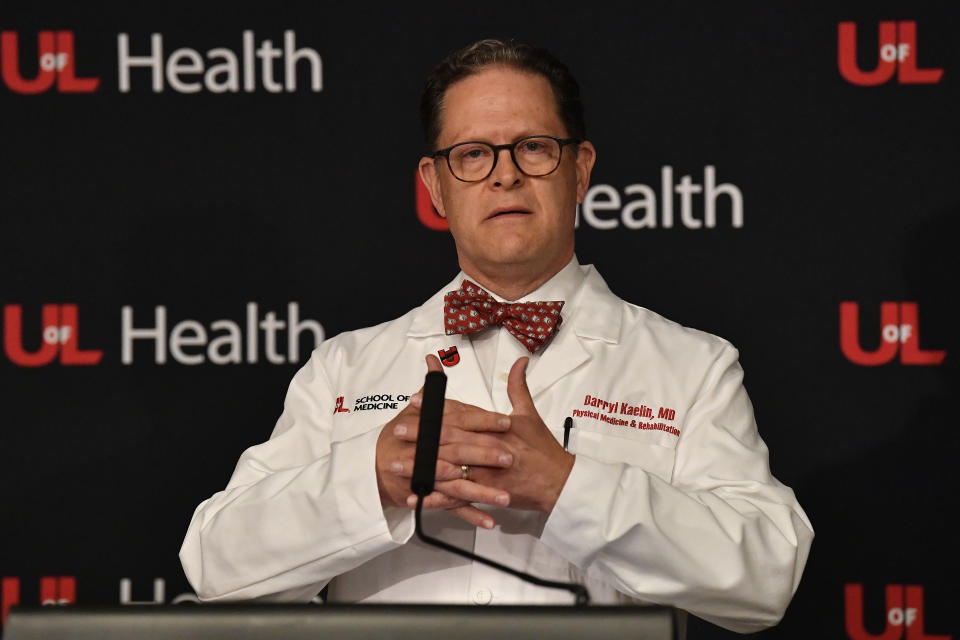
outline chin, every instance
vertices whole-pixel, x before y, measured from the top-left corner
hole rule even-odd
[[[529,242],[509,242],[495,247],[494,250],[488,253],[488,257],[491,262],[498,264],[518,264],[531,262],[537,256],[539,252],[536,246]]]

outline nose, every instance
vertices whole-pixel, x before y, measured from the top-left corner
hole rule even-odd
[[[513,160],[513,157],[509,148],[497,149],[497,160],[493,169],[488,179],[493,181],[492,186],[497,187],[509,187],[517,185],[521,182],[523,174]],[[506,158],[502,158],[503,154],[506,154]]]

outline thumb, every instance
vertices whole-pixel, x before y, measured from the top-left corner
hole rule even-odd
[[[514,364],[509,373],[507,388],[508,396],[513,408],[512,414],[526,414],[537,413],[526,380],[526,370],[529,363],[529,358],[525,357],[521,357]]]
[[[428,372],[437,371],[442,371],[443,368],[440,361],[436,356],[432,354],[428,354],[426,357],[426,361],[428,369]]]
[[[428,372],[438,371],[442,371],[442,366],[439,359],[435,356],[429,353],[425,358],[428,369]],[[410,397],[410,404],[419,409],[422,403],[423,386],[421,386],[419,390]]]

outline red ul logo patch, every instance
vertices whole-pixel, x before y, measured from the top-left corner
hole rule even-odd
[[[439,350],[438,352],[442,364],[447,367],[451,367],[459,363],[460,357],[456,346],[452,346],[445,350]]]
[[[335,407],[333,412],[334,414],[344,412],[342,413],[350,412],[350,410],[343,407],[344,400],[344,396],[339,396],[336,400]]]

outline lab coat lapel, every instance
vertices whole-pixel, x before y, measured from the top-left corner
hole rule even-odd
[[[527,380],[530,391],[533,398],[572,371],[590,359],[590,354],[581,342],[575,331],[573,326],[566,327],[562,326],[554,337],[546,346],[544,351],[536,365],[529,373]]]
[[[456,347],[460,360],[452,366],[443,366],[444,372],[447,376],[446,397],[489,410],[494,410],[493,400],[483,379],[481,369],[469,337],[461,335],[445,335],[443,327],[443,299],[445,292],[458,288],[461,275],[424,303],[415,313],[407,337],[421,339],[425,347],[424,355],[431,353],[439,358],[440,351],[449,352],[451,348]]]
[[[564,322],[553,339],[547,345],[537,364],[529,374],[527,380],[533,398],[574,370],[590,360],[593,349],[587,348],[591,341],[599,340],[612,344],[618,343],[622,321],[618,298],[611,293],[605,282],[590,264],[581,289],[573,300],[565,306],[564,311],[570,308],[569,314],[563,313]]]
[[[444,368],[444,372],[447,376],[446,397],[465,403],[474,405],[490,411],[494,411],[494,405],[486,384],[483,379],[480,366],[471,342],[468,337],[461,335],[449,335],[436,339],[444,344],[440,349],[447,349],[452,346],[457,348],[459,356],[459,361],[456,365]],[[442,321],[442,317],[437,320],[438,324]]]

